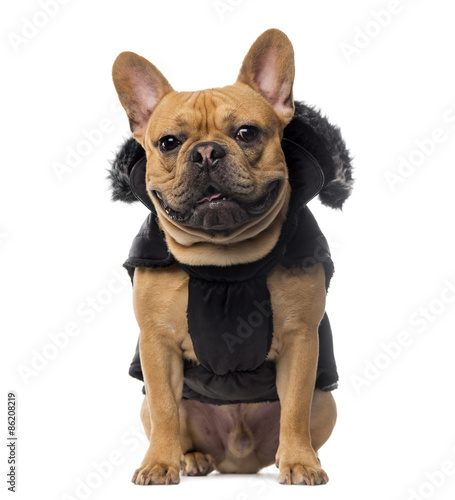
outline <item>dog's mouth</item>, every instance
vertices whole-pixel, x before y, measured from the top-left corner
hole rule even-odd
[[[269,184],[265,194],[255,201],[249,203],[245,203],[235,199],[234,197],[224,194],[212,185],[208,186],[201,197],[195,203],[191,209],[185,212],[179,212],[171,208],[163,198],[159,191],[153,191],[161,206],[170,219],[180,224],[190,227],[208,230],[221,230],[232,229],[241,225],[256,217],[265,213],[272,207],[278,196],[281,184],[281,180],[275,180]]]

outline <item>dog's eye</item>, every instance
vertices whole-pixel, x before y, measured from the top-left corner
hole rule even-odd
[[[162,151],[170,151],[176,149],[181,143],[176,137],[169,135],[164,137],[159,140],[159,146]]]
[[[243,126],[237,131],[235,136],[236,140],[244,142],[249,142],[253,140],[257,137],[258,131],[256,127],[250,126]]]

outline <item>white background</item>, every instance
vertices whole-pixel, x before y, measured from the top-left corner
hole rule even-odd
[[[66,5],[54,4],[54,13],[47,19],[41,2],[26,0],[2,5],[1,61],[2,138],[0,240],[2,370],[1,410],[2,470],[6,469],[6,400],[9,389],[18,392],[18,481],[16,499],[115,498],[221,498],[240,500],[283,497],[373,499],[452,498],[455,491],[454,356],[455,279],[453,209],[455,133],[454,58],[455,37],[453,2],[421,0],[317,2],[236,0],[94,2],[69,0]],[[294,44],[296,59],[295,97],[317,106],[340,128],[354,159],[356,185],[342,213],[330,210],[315,200],[310,205],[331,244],[336,270],[327,302],[334,333],[341,388],[335,394],[340,414],[335,432],[319,454],[331,482],[318,488],[278,486],[275,466],[256,476],[221,476],[215,473],[206,478],[185,478],[175,487],[138,487],[129,482],[146,449],[140,430],[141,384],[127,375],[138,333],[131,306],[131,288],[122,265],[133,238],[146,214],[144,206],[111,202],[106,173],[109,161],[129,131],[125,114],[119,110],[110,75],[112,63],[119,52],[132,49],[157,65],[177,90],[191,90],[233,83],[244,55],[257,36],[270,27],[282,28]],[[69,149],[77,149],[102,122],[105,131],[72,169],[58,178],[55,163],[65,164]],[[401,156],[415,162],[392,187],[385,174],[397,174]],[[100,311],[88,313],[90,296],[105,301]],[[78,335],[71,337],[60,333],[76,324]],[[52,347],[51,335],[67,345],[58,349]],[[428,478],[445,464],[445,475]],[[7,490],[5,470],[0,486],[3,495]],[[106,287],[114,286],[118,292],[109,297]],[[428,142],[432,135],[440,139],[438,144]],[[418,154],[419,142],[428,152]]]

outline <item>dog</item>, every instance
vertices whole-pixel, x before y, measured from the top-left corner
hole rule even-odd
[[[131,52],[123,52],[115,60],[112,73],[114,85],[129,120],[132,136],[122,160],[135,163],[126,180],[132,191],[151,211],[134,243],[126,267],[132,276],[134,311],[140,330],[138,352],[145,393],[140,417],[150,443],[143,461],[131,480],[139,485],[180,483],[180,475],[205,475],[214,470],[224,473],[254,473],[274,463],[279,469],[279,483],[317,485],[328,482],[317,453],[330,436],[337,420],[336,404],[331,392],[338,378],[333,358],[330,327],[325,312],[326,292],[333,268],[326,242],[305,204],[323,188],[332,206],[340,206],[351,190],[351,178],[344,142],[337,154],[321,153],[321,165],[343,157],[345,164],[323,172],[315,157],[282,136],[297,110],[307,118],[314,112],[295,105],[293,100],[294,56],[292,44],[283,32],[272,28],[261,35],[248,51],[234,85],[194,92],[176,92],[154,64]],[[329,128],[322,118],[318,129],[308,127],[309,144],[316,150],[324,150],[320,138]],[[325,353],[332,371],[320,368]],[[337,128],[327,143],[341,141]],[[329,190],[345,189],[337,199]],[[324,384],[317,382],[330,372]]]

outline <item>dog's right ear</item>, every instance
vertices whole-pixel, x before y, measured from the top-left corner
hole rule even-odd
[[[144,147],[143,140],[148,121],[152,113],[162,97],[173,90],[171,86],[159,70],[152,64],[144,58],[132,52],[122,52],[116,59],[113,66],[112,73],[113,81],[121,103],[127,114],[133,135]]]

